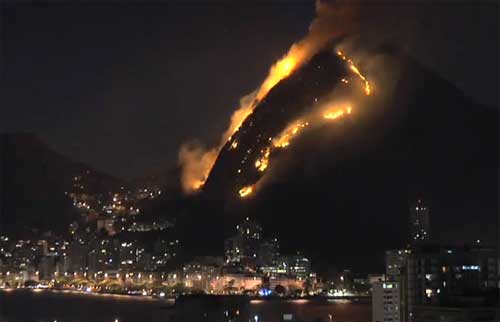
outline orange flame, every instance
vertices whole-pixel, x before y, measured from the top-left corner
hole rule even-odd
[[[345,115],[346,114],[351,114],[352,112],[352,107],[348,105],[348,106],[339,109],[337,106],[327,108],[325,112],[323,114],[323,118],[329,120],[334,120],[339,118]]]
[[[180,162],[183,166],[182,184],[185,192],[192,192],[200,189],[204,184],[213,166],[220,151],[224,145],[232,140],[232,135],[237,132],[247,117],[251,115],[259,100],[265,97],[268,93],[278,82],[287,77],[296,69],[299,64],[303,62],[308,55],[308,51],[306,47],[302,46],[293,45],[287,54],[272,66],[268,75],[261,85],[258,90],[242,98],[240,103],[240,107],[235,111],[231,117],[230,125],[224,133],[218,146],[206,152],[206,154],[199,155],[197,159],[183,157],[181,148]],[[263,162],[259,167],[263,171],[267,166],[267,162]],[[238,143],[233,142],[230,148],[235,149]],[[184,172],[192,172],[185,175]],[[185,161],[189,161],[187,165]]]
[[[348,63],[351,70],[352,71],[363,81],[364,85],[364,89],[365,93],[367,96],[371,95],[372,90],[369,82],[365,76],[363,75],[355,65],[352,60],[347,58],[343,52],[339,50],[336,54]],[[344,83],[344,78],[342,80]],[[346,84],[348,82],[346,81],[345,81]]]
[[[303,129],[309,125],[309,123],[308,122],[304,122],[299,120],[286,128],[279,136],[278,138],[273,141],[273,143],[274,147],[279,148],[284,148],[290,145],[290,140],[295,136]]]
[[[248,186],[244,187],[239,190],[239,194],[241,198],[244,198],[248,196],[253,193],[254,190],[253,185]]]
[[[300,51],[296,50],[297,47],[292,47],[288,54],[272,66],[270,71],[267,77],[264,81],[259,89],[257,96],[257,99],[260,100],[267,95],[268,92],[279,82],[283,79],[289,76],[294,70],[297,66],[298,62],[303,59],[303,54],[301,55]]]
[[[268,166],[269,162],[269,158],[271,151],[269,147],[265,148],[267,149],[260,151],[264,154],[263,155],[260,159],[255,162],[255,167],[261,172],[265,171]]]
[[[344,115],[344,111],[342,110],[337,110],[339,111],[331,112],[327,112],[324,114],[324,118],[326,119],[330,119],[331,120],[336,119]]]
[[[218,146],[209,150],[201,151],[199,147],[193,151],[186,151],[186,149],[182,148],[178,159],[183,166],[182,182],[184,190],[188,192],[192,192],[198,190],[204,185],[220,151],[224,145],[232,140],[232,135],[237,132],[247,117],[252,114],[258,102],[263,99],[276,84],[291,74],[313,54],[314,50],[305,42],[300,42],[293,45],[285,56],[271,67],[267,77],[256,91],[250,94],[245,96],[241,99],[240,106],[232,115],[230,125],[224,133]],[[290,140],[299,131],[308,124],[296,126],[291,129],[286,129],[273,144],[275,148],[284,148],[290,144]],[[350,68],[364,83],[364,90],[366,95],[370,95],[372,90],[370,84],[366,78],[359,70],[350,59],[348,59],[340,50],[336,53],[344,60],[348,62]],[[256,161],[255,165],[259,171],[263,171],[268,167],[270,150],[265,152],[262,158]],[[334,119],[340,117],[345,113],[349,114],[350,110],[345,110],[340,115],[334,114],[323,115],[327,119]],[[230,146],[230,149],[236,149],[238,145],[238,141],[233,141]],[[348,79],[342,79],[341,82],[348,83]]]

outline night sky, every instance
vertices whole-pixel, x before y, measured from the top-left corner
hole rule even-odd
[[[230,115],[237,105],[239,97],[253,90],[265,76],[270,65],[288,50],[291,44],[305,34],[314,14],[314,3],[310,1],[248,1],[238,5],[220,1],[92,2],[47,2],[3,1],[0,8],[1,46],[1,105],[0,131],[34,131],[57,151],[109,173],[123,177],[134,177],[175,166],[179,145],[189,138],[202,138],[206,144],[214,143],[226,126]],[[493,108],[498,108],[498,7],[493,1],[476,4],[470,1],[460,3],[442,2],[437,6],[421,1],[417,7],[405,5],[400,7],[373,1],[363,9],[378,16],[379,23],[369,31],[394,31],[399,45],[425,64],[430,66],[476,100]]]

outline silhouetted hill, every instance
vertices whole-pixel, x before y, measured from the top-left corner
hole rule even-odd
[[[417,198],[423,198],[431,209],[431,234],[437,240],[478,239],[494,242],[499,196],[498,113],[472,101],[447,81],[404,54],[392,52],[385,54],[399,65],[400,76],[393,94],[385,100],[373,103],[369,108],[362,107],[351,117],[305,133],[270,162],[283,168],[270,174],[272,178],[249,199],[238,199],[237,188],[257,178],[253,163],[261,146],[259,137],[271,137],[277,134],[303,110],[309,106],[312,97],[326,95],[326,89],[339,83],[346,70],[336,55],[323,52],[313,58],[311,62],[275,87],[235,135],[239,142],[238,149],[230,150],[227,145],[220,154],[203,192],[194,202],[183,229],[197,236],[185,242],[192,252],[222,252],[222,239],[232,233],[235,223],[244,216],[251,216],[262,222],[265,233],[279,237],[284,250],[303,250],[312,257],[313,263],[349,266],[361,271],[382,270],[383,250],[403,246],[406,241],[409,205]],[[198,242],[201,236],[208,236],[203,243]],[[241,168],[243,176],[236,171]]]
[[[64,193],[73,189],[73,177],[84,175],[84,179],[81,183],[86,191],[91,191],[95,193],[105,193],[111,189],[118,189],[121,182],[117,179],[96,171],[84,164],[73,161],[55,152],[42,142],[33,133],[10,133],[0,135],[0,213],[3,232],[18,235],[34,228],[41,230],[51,230],[57,232],[62,232],[67,230],[69,222],[75,213],[71,201]]]

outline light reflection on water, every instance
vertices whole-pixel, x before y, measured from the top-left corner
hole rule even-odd
[[[0,292],[0,317],[0,321],[7,322],[55,322],[114,322],[116,318],[120,322],[140,321],[145,322],[158,321],[153,312],[157,312],[163,310],[174,303],[173,299],[167,300],[162,300],[144,296],[137,296],[89,293],[84,292],[43,290],[39,291],[15,290],[8,292]],[[328,321],[330,315],[334,317],[333,321],[352,322],[364,322],[371,321],[371,306],[369,302],[358,301],[326,299],[322,300],[307,299],[285,300],[274,299],[270,300],[252,299],[249,305],[250,316],[258,315],[261,322],[282,321],[283,314],[290,314],[306,322],[312,322],[317,320]]]

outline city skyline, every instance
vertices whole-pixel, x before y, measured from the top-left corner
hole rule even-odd
[[[0,3],[0,264],[0,320],[17,322],[32,321],[31,312],[41,321],[101,321],[334,322],[380,322],[493,321],[500,319],[500,106],[498,100],[498,4],[489,2],[451,4],[428,1],[405,3],[339,0],[257,1],[156,1],[28,2],[9,0]]]

